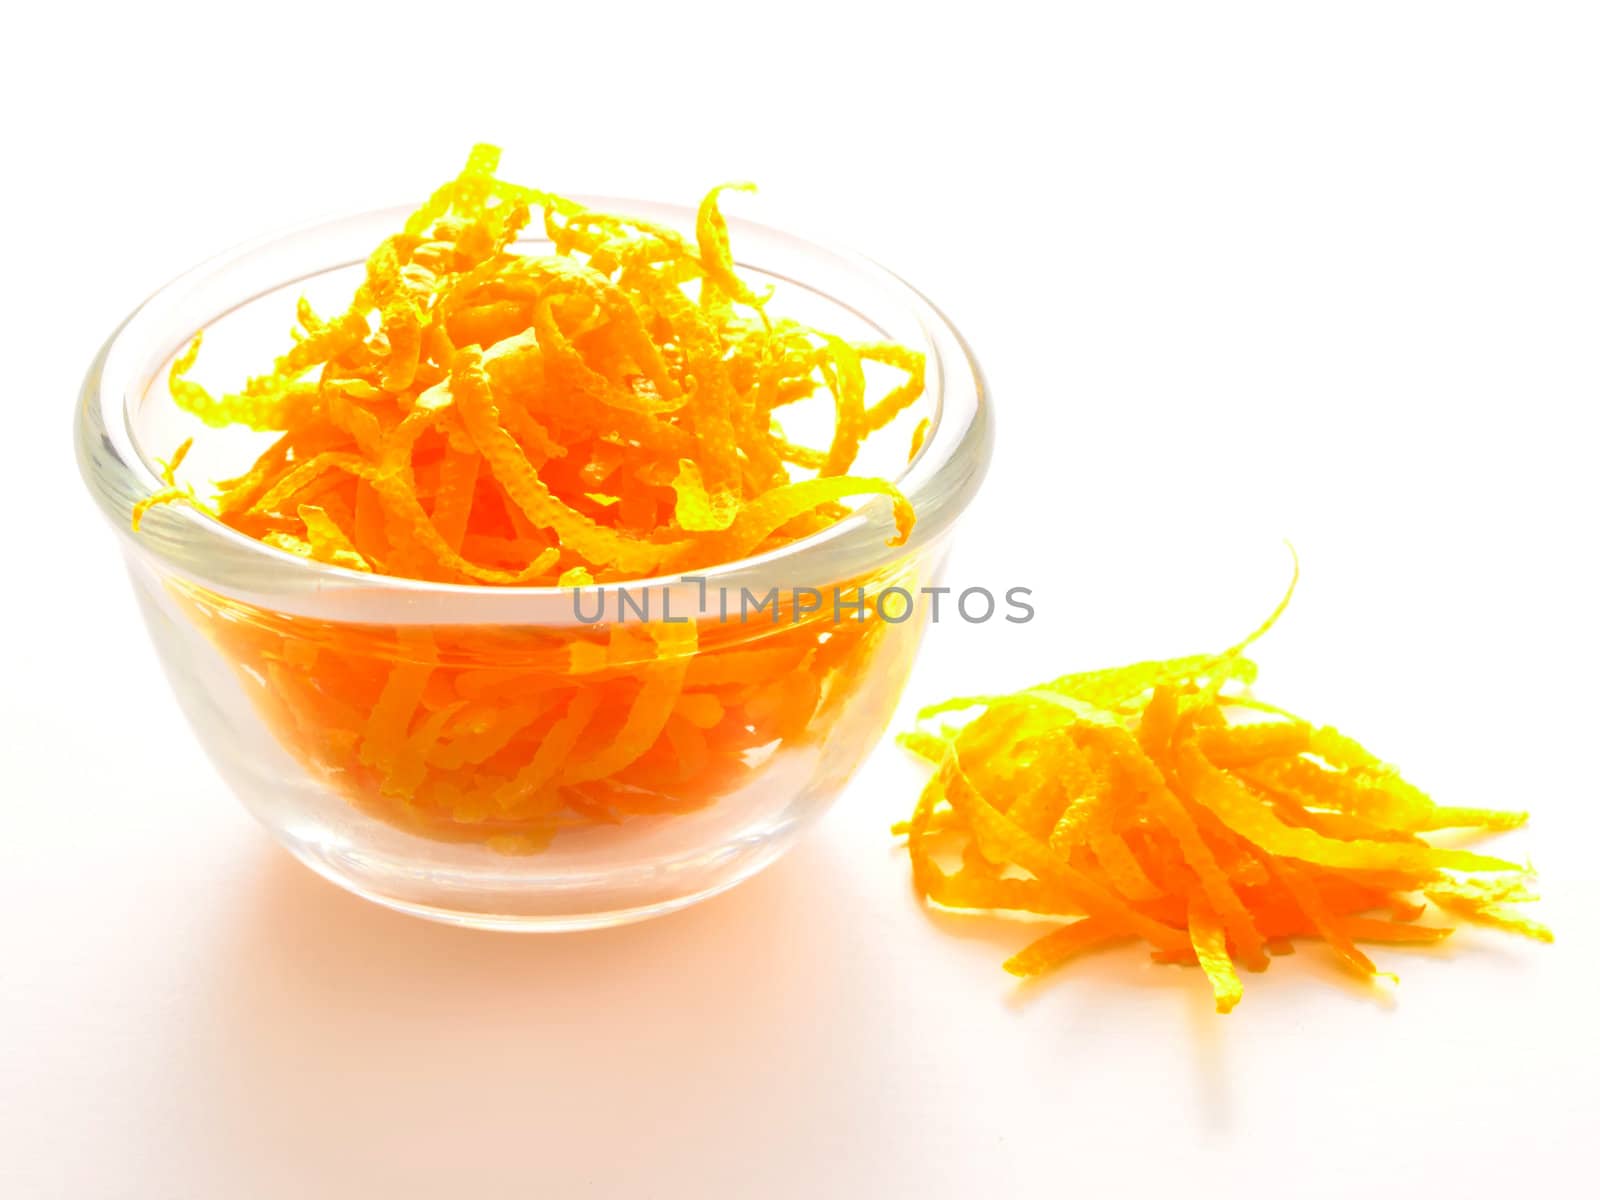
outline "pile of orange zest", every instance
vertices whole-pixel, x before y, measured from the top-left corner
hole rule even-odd
[[[891,503],[899,545],[915,523],[911,506],[891,482],[849,475],[864,437],[886,425],[923,393],[924,356],[903,346],[849,341],[766,313],[767,303],[736,271],[718,200],[729,185],[711,189],[699,207],[694,239],[641,219],[599,212],[497,179],[498,150],[478,145],[463,170],[370,255],[364,280],[346,313],[322,320],[302,301],[292,344],[238,392],[215,397],[191,378],[202,336],[174,361],[168,383],[175,403],[204,423],[280,433],[249,472],[222,483],[208,511],[225,524],[289,553],[349,569],[456,583],[559,586],[566,575],[603,583],[685,572],[762,552],[816,532],[843,517],[847,498],[885,496]],[[826,398],[835,412],[834,435],[826,447],[796,446],[776,426],[776,410],[813,397]],[[554,254],[517,253],[516,242],[539,208]],[[194,492],[167,479],[165,488],[140,503],[135,523],[154,505],[181,500],[202,507]],[[876,398],[868,398],[866,363],[895,375]]]
[[[498,150],[477,146],[464,169],[373,251],[348,311],[323,319],[302,299],[291,345],[238,391],[215,396],[190,378],[201,347],[198,335],[170,368],[172,399],[199,422],[275,433],[252,467],[203,500],[175,476],[189,443],[163,469],[162,488],[137,505],[135,527],[154,506],[181,501],[285,554],[348,571],[470,585],[582,587],[684,573],[770,551],[849,516],[848,499],[887,497],[901,545],[915,516],[894,483],[848,473],[863,442],[923,394],[923,355],[902,346],[850,342],[777,315],[735,267],[716,188],[703,200],[692,235],[626,215],[598,212],[497,179]],[[224,654],[281,745],[365,813],[422,837],[480,843],[509,854],[541,850],[556,832],[695,808],[750,785],[775,749],[826,739],[839,725],[869,667],[908,653],[916,634],[894,631],[868,606],[864,619],[822,620],[784,604],[749,627],[715,621],[427,628],[323,622],[271,611],[177,582],[186,610]],[[783,436],[774,414],[808,400],[834,413],[828,445],[800,446]],[[818,582],[873,589],[912,582],[906,559],[874,578]],[[517,252],[518,235],[537,219],[555,252],[540,256]]]
[[[1439,806],[1389,766],[1340,731],[1314,725],[1248,696],[1257,668],[1242,652],[1278,620],[1289,595],[1270,619],[1244,642],[1224,652],[1069,675],[1013,694],[964,697],[926,708],[900,742],[934,768],[909,820],[894,828],[906,837],[915,889],[925,902],[942,908],[1073,918],[1020,950],[1004,966],[1020,978],[1037,976],[1096,946],[1142,939],[1158,962],[1198,964],[1212,984],[1217,1012],[1230,1012],[1243,994],[1235,964],[1258,971],[1299,937],[1321,939],[1362,978],[1380,976],[1360,943],[1433,943],[1453,932],[1449,924],[1419,923],[1429,901],[1441,912],[1549,941],[1550,931],[1514,907],[1534,899],[1532,870],[1473,850],[1432,846],[1422,835],[1440,829],[1498,831],[1523,824],[1526,813]],[[970,718],[956,727],[929,724],[956,712]]]

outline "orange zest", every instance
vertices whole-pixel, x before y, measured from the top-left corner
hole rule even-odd
[[[597,212],[496,179],[497,149],[479,145],[463,170],[370,255],[365,279],[345,314],[324,321],[301,303],[295,342],[239,391],[217,397],[193,380],[201,336],[174,361],[168,377],[173,401],[202,423],[281,433],[248,473],[223,485],[210,509],[218,520],[283,550],[352,569],[460,583],[552,586],[577,569],[599,584],[693,570],[783,545],[840,519],[838,500],[887,496],[895,515],[894,545],[908,537],[914,514],[892,482],[848,476],[862,442],[923,394],[924,356],[906,347],[847,340],[766,315],[769,295],[757,295],[736,271],[718,197],[733,184],[712,189],[699,207],[695,241],[645,222]],[[815,396],[835,409],[834,434],[826,448],[796,447],[776,428],[773,409]],[[516,241],[538,205],[557,252],[540,257],[517,252]],[[193,492],[170,480],[138,510],[181,499],[200,506]],[[899,376],[869,401],[863,365],[867,361]],[[794,481],[785,463],[794,463],[838,483]],[[363,496],[382,518],[354,521]]]
[[[216,396],[195,380],[200,335],[174,360],[168,376],[173,401],[200,426],[236,426],[273,435],[252,465],[204,498],[178,476],[189,442],[162,469],[162,486],[134,509],[136,527],[158,506],[180,501],[288,556],[346,571],[463,585],[587,588],[684,574],[773,550],[835,524],[860,501],[893,514],[892,546],[907,542],[916,514],[892,481],[850,472],[863,442],[922,397],[924,356],[908,347],[851,341],[771,313],[773,294],[740,276],[718,199],[730,184],[707,193],[690,235],[627,215],[602,213],[498,179],[496,148],[475,146],[464,168],[373,251],[347,311],[326,319],[301,300],[292,341],[239,389]],[[916,634],[881,621],[870,605],[873,590],[907,581],[905,562],[876,578],[836,581],[869,596],[864,619],[821,620],[782,599],[750,629],[717,619],[434,628],[321,622],[271,611],[176,582],[188,611],[227,657],[279,742],[364,812],[422,837],[480,843],[511,854],[540,850],[556,832],[695,808],[750,785],[775,749],[827,739],[874,657],[908,652]],[[834,424],[825,446],[796,446],[777,427],[774,410],[808,404]],[[518,250],[524,229],[541,227],[554,249],[541,255]]]
[[[1440,806],[1352,739],[1253,700],[1246,691],[1257,670],[1242,652],[1276,622],[1289,596],[1263,627],[1229,651],[1066,676],[1013,694],[966,697],[927,707],[900,742],[934,769],[910,819],[894,829],[906,837],[915,889],[924,901],[945,909],[1049,915],[1069,920],[1017,952],[1004,967],[1022,978],[1038,976],[1097,946],[1142,939],[1157,961],[1199,964],[1211,984],[1217,1012],[1230,1012],[1243,994],[1235,964],[1260,971],[1295,938],[1322,939],[1353,970],[1368,980],[1382,975],[1357,943],[1430,943],[1450,934],[1451,924],[1417,923],[1431,901],[1436,916],[1464,918],[1548,941],[1551,932],[1516,908],[1534,898],[1532,869],[1472,850],[1431,846],[1422,834],[1444,828],[1492,832],[1522,825],[1526,813]],[[959,725],[932,723],[953,712],[966,717]]]

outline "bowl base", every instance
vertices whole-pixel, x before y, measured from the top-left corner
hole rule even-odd
[[[760,873],[780,857],[783,848],[774,848],[774,853],[746,864],[744,869],[701,890],[644,905],[589,912],[567,912],[543,914],[508,913],[444,907],[386,894],[349,876],[309,847],[288,845],[284,848],[298,861],[319,876],[350,893],[391,910],[427,920],[465,928],[514,933],[557,933],[606,928],[631,924],[670,914],[721,894]]]

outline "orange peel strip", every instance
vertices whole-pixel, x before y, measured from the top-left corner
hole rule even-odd
[[[1341,841],[1306,829],[1287,826],[1232,776],[1209,763],[1194,745],[1183,745],[1175,750],[1177,780],[1195,803],[1215,813],[1230,830],[1269,853],[1321,866],[1358,870],[1421,872],[1440,870],[1475,871],[1516,870],[1515,863],[1474,852],[1406,843],[1366,841]]]
[[[758,309],[767,302],[767,297],[758,297],[738,275],[732,259],[727,225],[717,202],[724,191],[755,192],[755,184],[744,182],[718,185],[709,191],[699,207],[696,222],[696,235],[706,278],[731,299]]]
[[[311,556],[318,561],[362,572],[371,572],[372,567],[354,546],[345,532],[322,507],[304,504],[298,507],[297,514],[307,531]]]
[[[1036,976],[1059,967],[1069,959],[1093,947],[1130,939],[1131,935],[1117,926],[1115,922],[1102,918],[1090,916],[1081,918],[1037,939],[1003,963],[1003,968],[1011,974],[1025,978]]]
[[[1242,984],[1234,968],[1229,952],[1225,931],[1221,921],[1207,906],[1201,897],[1191,897],[1188,909],[1188,926],[1194,952],[1212,987],[1216,1012],[1222,1014],[1230,1013],[1242,997]]]
[[[867,494],[888,496],[892,501],[896,532],[889,545],[905,544],[915,519],[910,504],[894,485],[880,479],[834,476],[788,484],[768,492],[747,504],[724,536],[726,540],[717,547],[724,559],[746,557],[787,522],[835,500]]]
[[[620,728],[593,757],[569,762],[561,773],[560,782],[566,786],[607,778],[630,766],[654,744],[664,729],[681,692],[689,660],[696,648],[697,635],[693,623],[645,626],[661,657],[645,676]]]

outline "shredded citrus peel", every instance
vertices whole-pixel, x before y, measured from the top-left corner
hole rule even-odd
[[[136,528],[153,507],[181,501],[286,554],[354,572],[477,585],[585,588],[725,564],[813,534],[847,515],[852,499],[883,505],[895,521],[890,545],[906,543],[916,515],[889,480],[850,473],[862,444],[923,395],[924,356],[904,346],[851,342],[771,312],[773,294],[741,279],[718,198],[734,184],[707,193],[690,234],[630,216],[602,213],[497,179],[497,149],[478,145],[463,168],[372,253],[347,312],[324,317],[300,300],[290,345],[238,391],[216,397],[192,378],[202,344],[198,334],[169,368],[172,400],[204,426],[234,425],[278,435],[253,464],[206,500],[177,476],[191,442],[162,466],[161,488],[135,506]],[[424,628],[326,623],[275,613],[189,585],[176,585],[189,612],[225,654],[281,744],[365,812],[422,837],[477,842],[502,853],[538,852],[559,832],[693,809],[750,785],[775,749],[833,739],[842,720],[883,721],[850,705],[869,669],[901,675],[917,630],[881,621],[869,600],[862,620],[799,617],[790,601],[750,627],[711,622]],[[807,401],[835,420],[826,446],[797,446],[780,431],[773,413]],[[914,584],[915,562],[903,560],[874,578],[840,581],[842,591]],[[538,215],[555,251],[542,257],[517,252],[517,237]]]
[[[828,753],[847,744],[864,754],[895,700],[880,678],[903,679],[919,632],[913,624],[795,615],[787,598],[773,622],[618,622],[575,627],[459,626],[413,627],[320,622],[264,609],[187,584],[171,585],[189,615],[237,669],[238,680],[281,745],[362,812],[423,838],[479,843],[503,854],[543,851],[555,836],[685,812],[759,786],[762,772],[784,750]],[[863,584],[868,596],[886,586],[918,586],[917,564],[901,563]]]
[[[337,528],[349,553],[324,549],[312,558],[353,569],[461,583],[554,585],[575,569],[602,583],[689,571],[780,545],[838,520],[841,500],[886,496],[896,520],[891,545],[905,542],[915,517],[893,483],[848,475],[863,442],[922,395],[924,356],[904,346],[849,341],[766,313],[771,295],[748,286],[735,267],[718,197],[745,184],[714,187],[700,205],[693,240],[644,220],[587,211],[572,202],[499,181],[495,147],[477,146],[463,170],[375,250],[348,312],[325,320],[301,302],[293,344],[238,392],[215,397],[191,377],[202,344],[199,335],[171,366],[168,386],[177,405],[209,426],[236,425],[283,435],[244,476],[224,484],[208,511],[239,531],[301,556]],[[795,446],[775,425],[773,410],[815,396],[835,409],[834,434],[825,447]],[[538,258],[515,249],[537,205],[557,252]],[[352,515],[364,495],[382,517],[345,527],[320,499],[329,493]],[[138,510],[178,500],[206,508],[193,492],[170,480]],[[869,398],[864,361],[900,377]],[[837,482],[795,488],[789,463]],[[508,503],[537,537],[506,537]],[[301,513],[307,506],[322,513],[316,538]],[[603,490],[587,468],[605,462]],[[407,553],[417,539],[428,553]]]
[[[1294,589],[1293,583],[1280,606],[1252,636],[1228,651],[1065,676],[1012,694],[965,697],[926,707],[900,743],[934,768],[910,819],[894,827],[907,841],[914,886],[924,901],[944,909],[994,911],[1072,918],[1010,957],[1004,967],[1022,978],[1037,976],[1096,946],[1143,939],[1158,962],[1199,963],[1211,984],[1218,1013],[1230,1012],[1243,994],[1235,963],[1259,971],[1298,938],[1320,938],[1362,978],[1385,978],[1358,943],[1433,943],[1452,932],[1450,924],[1417,924],[1429,901],[1442,917],[1459,917],[1550,941],[1550,931],[1515,908],[1534,899],[1532,869],[1475,851],[1431,846],[1422,835],[1443,828],[1495,832],[1523,824],[1526,813],[1440,806],[1348,736],[1254,700],[1245,692],[1257,669],[1242,652],[1277,621]],[[940,720],[952,713],[967,718],[954,727]]]

